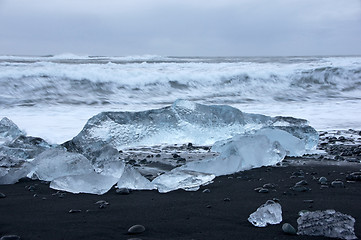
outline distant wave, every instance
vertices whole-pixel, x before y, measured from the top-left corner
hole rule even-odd
[[[43,57],[26,63],[26,57],[11,58],[0,57],[0,104],[7,107],[18,106],[30,106],[47,104],[88,105],[121,104],[142,102],[155,103],[169,103],[179,98],[194,100],[205,100],[212,103],[222,104],[251,102],[324,101],[328,99],[361,99],[361,57],[307,58],[282,58],[278,59],[266,58],[251,62],[243,58],[168,58],[151,55],[107,58],[101,57],[80,56],[71,54]],[[53,61],[55,58],[61,62]]]

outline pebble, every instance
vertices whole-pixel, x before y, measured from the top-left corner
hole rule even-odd
[[[313,200],[303,200],[304,203],[313,203],[315,201]]]
[[[232,200],[229,198],[224,198],[223,200],[226,202],[230,202]]]
[[[201,192],[206,193],[210,193],[211,192],[210,189],[205,189]]]
[[[0,192],[0,198],[5,198],[6,196],[4,193]]]
[[[282,229],[284,233],[291,235],[295,235],[297,234],[296,230],[292,225],[288,223],[284,223],[282,226]]]
[[[298,182],[294,185],[302,186],[303,185],[308,185],[308,182],[306,180],[302,180]]]
[[[212,205],[207,205],[206,208],[212,208]]]
[[[0,239],[1,240],[20,240],[20,236],[14,235],[4,235],[6,236],[2,236]]]
[[[116,189],[116,193],[122,195],[126,195],[130,194],[130,193],[129,189],[125,188],[118,188],[120,189]]]
[[[69,210],[69,213],[79,213],[83,210],[76,209],[73,209]]]
[[[263,188],[272,189],[276,188],[275,187],[275,185],[271,183],[267,183],[263,185]]]
[[[352,181],[361,181],[361,172],[354,172],[352,173],[347,175],[346,178],[347,180]]]
[[[296,185],[290,189],[294,190],[292,191],[300,192],[304,192],[309,191],[311,190],[307,187],[300,185]]]
[[[343,182],[339,180],[334,180],[336,181],[331,182],[331,186],[335,188],[344,188],[345,187]]]
[[[144,232],[145,231],[145,227],[142,225],[136,224],[138,225],[134,225],[128,229],[128,234],[139,234]]]
[[[95,204],[99,206],[100,209],[102,209],[106,207],[108,204],[109,206],[109,202],[108,202],[104,200],[99,200],[101,201],[97,201]]]
[[[319,179],[319,183],[323,185],[327,184],[327,178],[325,177],[320,177]]]
[[[268,193],[269,191],[269,190],[265,188],[262,188],[257,191],[260,193]]]

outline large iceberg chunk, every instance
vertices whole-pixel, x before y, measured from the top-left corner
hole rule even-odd
[[[249,216],[248,221],[257,227],[265,227],[269,224],[278,224],[282,222],[282,209],[280,204],[275,202],[269,199],[266,203],[261,206],[253,213]]]
[[[298,235],[319,236],[323,236],[327,237],[344,239],[348,240],[357,239],[357,238],[354,232],[354,228],[355,220],[352,216],[341,213],[334,210],[327,210],[323,211],[319,211],[309,212],[302,213],[300,217],[297,219],[298,227]]]
[[[190,170],[204,173],[213,174],[217,176],[229,174],[236,172],[264,166],[274,165],[283,160],[286,154],[285,151],[278,141],[273,141],[267,136],[265,131],[262,131],[263,133],[239,135],[227,140],[217,142],[212,146],[212,151],[219,152],[219,156],[207,160],[190,162],[179,168],[186,170]],[[284,133],[279,133],[281,130],[272,129],[268,131],[268,135],[273,135],[282,134]],[[292,137],[289,133],[287,137]]]
[[[65,191],[73,193],[85,193],[96,194],[100,195],[105,193],[109,191],[118,180],[119,179],[112,176],[107,176],[93,172],[87,174],[73,175],[65,176],[54,179],[50,184],[50,188],[58,190]]]
[[[35,174],[40,180],[51,181],[56,178],[63,177],[61,176],[75,175],[88,174],[94,172],[94,170],[89,160],[82,155],[77,153],[66,152],[65,150],[55,148],[45,151],[37,156],[32,163],[34,167],[33,174]]]
[[[308,126],[306,120],[287,117],[276,117],[274,118],[258,114],[250,114],[244,113],[237,109],[229,106],[221,105],[203,105],[184,100],[177,100],[173,105],[164,108],[138,112],[103,112],[91,118],[86,124],[81,132],[70,141],[64,143],[64,146],[71,151],[76,151],[81,153],[92,152],[100,149],[108,144],[118,149],[143,145],[154,145],[163,143],[172,144],[186,143],[191,142],[195,144],[206,145],[210,145],[217,141],[229,138],[239,134],[269,126],[276,128],[280,128],[303,140],[307,148],[312,149],[317,144],[318,134],[312,127]]]

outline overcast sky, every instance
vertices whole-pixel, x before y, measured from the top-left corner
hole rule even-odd
[[[8,54],[21,55],[40,55],[70,53],[86,55],[99,55],[118,56],[151,54],[169,56],[222,56],[319,55],[361,55],[361,0],[100,0],[0,0],[0,55]]]

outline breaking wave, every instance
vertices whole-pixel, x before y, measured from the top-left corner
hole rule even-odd
[[[7,107],[18,106],[29,106],[54,104],[59,105],[63,104],[72,105],[136,104],[145,102],[155,104],[167,104],[179,98],[191,100],[201,100],[206,103],[226,104],[252,102],[323,101],[329,99],[359,99],[361,86],[361,57],[307,58],[261,58],[257,59],[237,58],[173,58],[149,55],[124,57],[101,57],[79,56],[71,54],[43,57],[16,57],[4,56],[0,57],[0,104]]]

